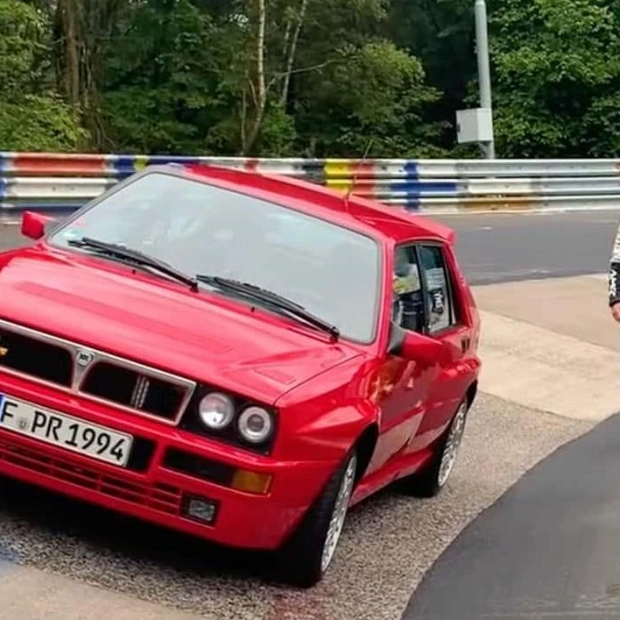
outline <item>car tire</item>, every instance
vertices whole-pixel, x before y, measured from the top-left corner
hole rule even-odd
[[[277,571],[280,579],[292,585],[303,588],[310,588],[320,581],[329,567],[333,558],[342,532],[356,480],[357,466],[358,461],[356,451],[352,450],[347,455],[330,479],[317,499],[308,511],[295,531],[279,552]]]
[[[417,497],[430,498],[439,494],[446,485],[453,471],[457,459],[465,428],[469,406],[468,400],[466,398],[459,406],[448,428],[439,441],[431,461],[423,470],[410,477],[408,486],[411,493]]]

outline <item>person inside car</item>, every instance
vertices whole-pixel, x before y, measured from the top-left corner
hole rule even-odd
[[[393,289],[394,293],[393,304],[393,321],[405,329],[420,332],[422,328],[423,315],[421,311],[423,301],[418,267],[413,248],[409,247],[401,247],[396,249],[393,279]]]

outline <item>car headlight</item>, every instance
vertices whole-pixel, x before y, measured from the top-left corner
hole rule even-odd
[[[237,423],[238,429],[243,439],[250,443],[257,444],[261,443],[269,439],[273,431],[273,420],[271,416],[265,409],[255,406],[250,406],[241,413]]]
[[[207,428],[214,430],[222,430],[231,424],[234,418],[235,412],[235,408],[231,399],[223,393],[213,392],[203,397],[200,401],[198,407],[198,411],[200,419]]]

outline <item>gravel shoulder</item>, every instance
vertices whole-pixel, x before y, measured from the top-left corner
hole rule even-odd
[[[312,591],[296,591],[269,583],[263,555],[226,551],[36,490],[9,483],[0,486],[0,548],[21,565],[64,575],[76,580],[75,593],[67,581],[67,597],[80,596],[77,583],[88,583],[212,620],[384,620],[399,618],[421,577],[460,531],[542,458],[592,428],[592,422],[567,419],[518,406],[489,395],[481,394],[470,419],[460,461],[449,486],[438,499],[422,501],[403,496],[393,488],[366,502],[352,512],[339,552],[328,577]],[[104,609],[95,617],[107,617]],[[4,596],[0,588],[0,607]]]

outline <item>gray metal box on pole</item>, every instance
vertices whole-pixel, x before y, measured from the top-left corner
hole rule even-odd
[[[457,139],[459,143],[478,143],[487,144],[493,142],[493,132],[492,113],[489,108],[477,108],[457,111],[456,115],[457,123]]]

